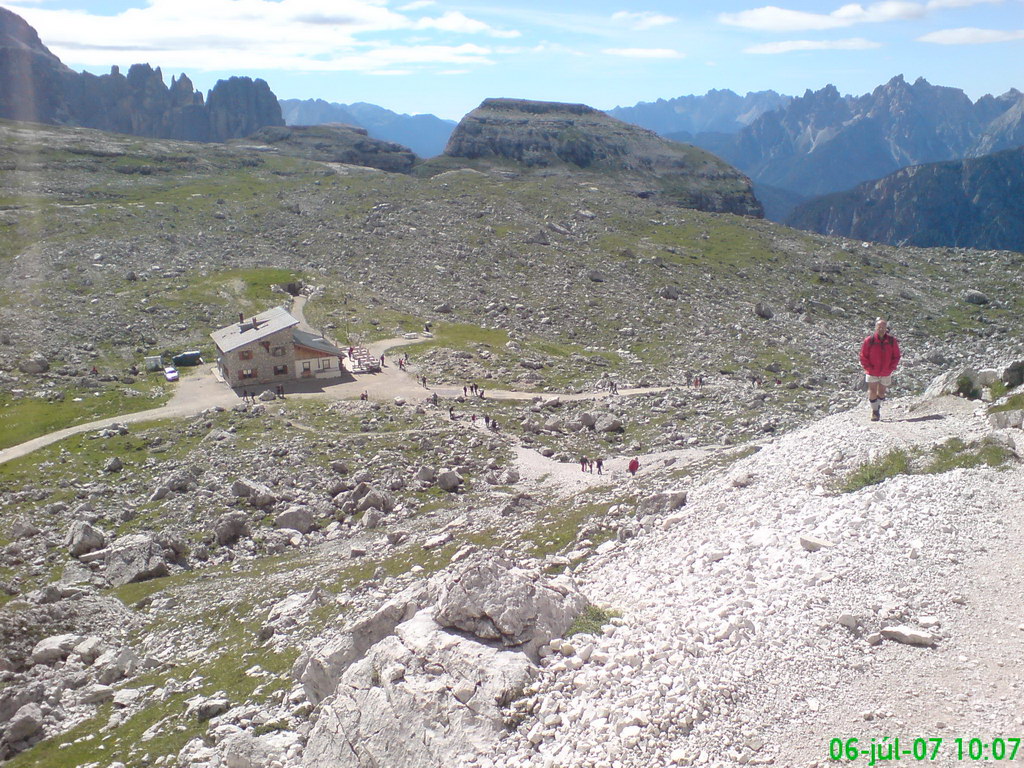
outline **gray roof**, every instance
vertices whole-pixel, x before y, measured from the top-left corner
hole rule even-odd
[[[282,306],[278,306],[249,318],[213,332],[210,335],[221,352],[228,352],[250,344],[278,331],[297,325],[299,321],[295,318]]]
[[[332,345],[322,337],[296,329],[293,332],[293,339],[296,344],[331,355],[344,356],[346,352]]]

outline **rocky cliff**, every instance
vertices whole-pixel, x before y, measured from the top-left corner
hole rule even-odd
[[[512,162],[529,170],[580,169],[612,174],[617,182],[642,197],[663,196],[684,206],[703,210],[762,216],[762,207],[754,196],[749,179],[714,156],[698,148],[668,141],[647,130],[622,122],[586,105],[507,99],[488,99],[460,121],[444,152],[447,157],[481,161]]]
[[[792,226],[828,234],[900,245],[931,246],[941,245],[1024,251],[1024,146],[983,157],[955,162],[936,163],[905,168],[880,180],[862,184],[848,191],[814,199],[798,207],[786,222]]]
[[[344,125],[287,126],[274,126],[262,128],[243,141],[247,144],[260,143],[273,147],[278,153],[325,162],[340,163],[371,167],[392,172],[406,173],[411,170],[417,156],[407,148],[394,143],[381,141],[368,136],[366,129]]]
[[[170,87],[165,84],[161,70],[146,64],[133,65],[125,77],[115,65],[107,76],[73,72],[47,49],[31,26],[14,13],[0,8],[0,118],[88,127],[109,131],[146,136],[201,141],[219,141],[247,135],[266,125],[284,125],[277,99],[264,81],[241,76],[219,81],[209,93],[206,102],[185,74],[172,79]]]

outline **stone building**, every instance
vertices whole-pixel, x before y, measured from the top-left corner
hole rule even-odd
[[[218,366],[225,381],[233,388],[269,384],[281,384],[296,379],[337,377],[342,375],[344,351],[334,346],[321,337],[298,329],[299,321],[284,308],[279,306],[246,319],[241,315],[238,322],[210,334],[217,348]]]

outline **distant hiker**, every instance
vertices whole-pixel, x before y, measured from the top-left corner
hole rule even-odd
[[[360,400],[364,401],[368,400],[368,393],[365,389],[360,395]]]
[[[634,477],[640,467],[640,463],[638,457],[634,457],[629,463],[627,468],[629,472]]]
[[[454,407],[450,407],[449,410],[449,414],[450,420],[455,420]]]
[[[249,394],[247,389],[243,389],[243,402],[248,402],[249,400]]]
[[[490,424],[491,420],[489,416],[485,414],[484,418],[485,422],[485,428],[490,428]]]
[[[471,415],[471,421],[474,425],[477,419],[477,415],[474,413],[472,414]]]
[[[599,457],[596,461],[597,474],[602,476],[603,472],[603,459]]]
[[[588,463],[588,459],[584,456],[580,457],[581,472],[586,472]]]
[[[900,362],[901,352],[897,339],[888,333],[887,321],[880,316],[876,320],[874,332],[863,340],[859,357],[861,365],[865,373],[865,379],[868,385],[868,397],[871,408],[871,421],[880,421],[880,405],[885,397],[886,389],[891,383],[891,376]]]
[[[484,390],[481,388],[479,388],[477,393],[480,399],[484,399]]]
[[[432,395],[432,403],[435,407],[436,406],[438,405],[438,395],[435,391]]]
[[[353,358],[354,347],[350,346],[348,349],[348,358],[351,359]]]
[[[93,375],[98,375],[99,372],[96,366],[92,366],[90,373]]]
[[[404,361],[400,358],[398,360],[398,365],[399,369],[404,371],[404,367],[405,367]]]
[[[468,390],[467,386],[464,385],[463,388],[464,397],[467,397],[468,395]]]
[[[382,368],[384,367],[385,363],[385,355],[382,353],[380,356],[380,364]]]

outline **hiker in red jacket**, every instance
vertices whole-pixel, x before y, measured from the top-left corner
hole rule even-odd
[[[868,385],[868,396],[872,411],[871,421],[880,421],[880,405],[885,396],[886,389],[891,383],[891,375],[899,364],[901,353],[897,339],[887,333],[887,320],[880,317],[876,320],[875,331],[863,341],[860,352],[860,362],[865,372],[865,379]]]
[[[634,457],[629,463],[627,468],[629,472],[633,477],[636,473],[639,470],[640,464],[638,457]]]

